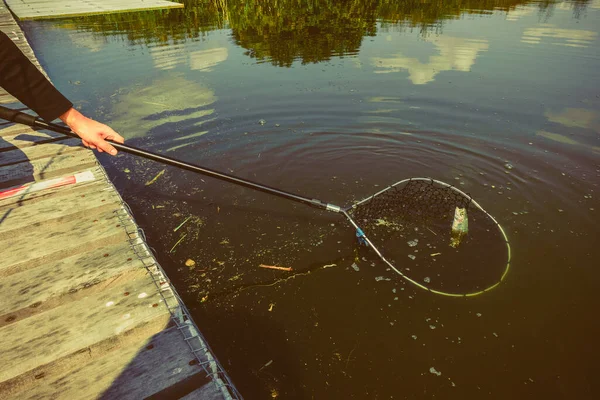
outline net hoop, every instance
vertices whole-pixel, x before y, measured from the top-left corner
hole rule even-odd
[[[496,226],[499,230],[505,242],[507,250],[507,264],[499,280],[495,283],[484,289],[478,291],[466,293],[456,293],[437,290],[424,285],[409,277],[394,266],[391,262],[386,259],[366,235],[361,236],[383,261],[394,271],[407,281],[424,290],[436,294],[451,297],[473,297],[487,292],[497,287],[505,278],[509,271],[511,259],[511,251],[509,242],[506,234],[504,230],[494,217],[492,216],[484,209],[470,196],[454,186],[431,178],[410,178],[399,181],[376,193],[356,203],[342,211],[354,227],[360,232],[363,232],[358,225],[348,213],[348,212],[357,208],[362,204],[387,191],[401,184],[412,181],[426,181],[450,189],[469,200],[469,204],[473,205],[486,215]]]

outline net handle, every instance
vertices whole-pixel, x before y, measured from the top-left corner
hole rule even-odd
[[[318,199],[304,197],[293,193],[221,172],[152,152],[132,146],[115,142],[111,140],[106,140],[116,148],[121,151],[158,162],[232,183],[305,204],[317,208],[335,212],[341,212],[342,208],[338,206],[324,202]],[[41,129],[49,130],[75,138],[80,138],[77,134],[67,127],[47,122],[38,117],[2,106],[0,106],[0,118],[13,122],[22,124]]]

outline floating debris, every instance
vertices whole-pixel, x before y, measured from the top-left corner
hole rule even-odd
[[[266,120],[262,119],[261,119],[257,122],[261,125],[265,125],[266,124]]]
[[[386,278],[382,276],[377,276],[376,278],[375,276],[375,281],[388,281],[392,280],[390,278]]]
[[[351,266],[354,270],[358,272],[359,270],[359,268],[357,264],[355,263],[354,262]]]
[[[443,253],[441,253],[437,252],[439,253],[434,253],[430,254],[431,257],[435,257],[442,254]]]
[[[259,267],[263,268],[279,270],[286,271],[292,271],[292,268],[290,267],[285,267],[275,266],[260,264]]]
[[[173,232],[175,232],[181,228],[186,222],[192,218],[192,216],[189,216],[188,218],[183,221],[180,225],[173,230]]]
[[[154,183],[158,178],[164,174],[165,170],[164,168],[163,170],[158,173],[153,179],[145,183],[146,186],[148,186]]]
[[[436,326],[434,325],[429,325],[429,327],[431,330],[435,330],[436,328]]]
[[[273,310],[275,303],[270,303],[268,311],[270,312],[273,311]]]
[[[408,247],[413,247],[417,246],[418,242],[418,239],[414,239],[414,240],[409,241],[406,243],[410,246]]]
[[[192,268],[194,268],[196,265],[195,261],[191,259],[187,259],[185,263],[186,266]]]
[[[438,376],[441,376],[442,374],[442,373],[438,371],[433,367],[432,366],[429,370],[429,372]]]
[[[176,246],[180,244],[187,235],[187,233],[183,235],[178,241],[179,242],[176,242],[170,250],[169,253],[172,253]]]
[[[417,259],[415,258],[417,257],[411,254],[409,254],[408,257],[413,260]]]
[[[425,277],[424,280],[425,283],[430,283],[430,278],[429,277]]]
[[[413,335],[411,336],[413,340],[417,340],[417,336],[415,335]]]
[[[481,317],[483,315],[480,313],[476,313],[477,318],[478,317]]]
[[[271,360],[269,361],[259,369],[259,371],[262,370],[262,369],[267,367],[273,363],[273,360]]]
[[[507,163],[503,166],[508,170],[512,170],[514,168],[512,164],[508,163]]]

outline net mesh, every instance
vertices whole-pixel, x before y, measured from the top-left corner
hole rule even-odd
[[[472,294],[491,288],[502,279],[508,267],[509,251],[506,239],[501,229],[491,216],[483,210],[467,195],[449,185],[433,180],[417,179],[404,181],[356,204],[348,213],[369,240],[381,253],[383,257],[403,275],[429,289],[449,294]],[[462,215],[467,221],[468,228],[465,233],[465,223],[458,224],[456,218]],[[377,255],[371,252],[371,258]]]

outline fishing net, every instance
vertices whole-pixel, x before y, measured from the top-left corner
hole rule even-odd
[[[412,283],[424,289],[440,294],[455,296],[470,296],[482,293],[496,286],[505,276],[509,268],[510,250],[506,235],[496,220],[468,195],[456,188],[442,182],[423,178],[415,178],[399,182],[355,204],[346,213],[357,229],[357,235],[362,243],[373,249],[389,267]]]

